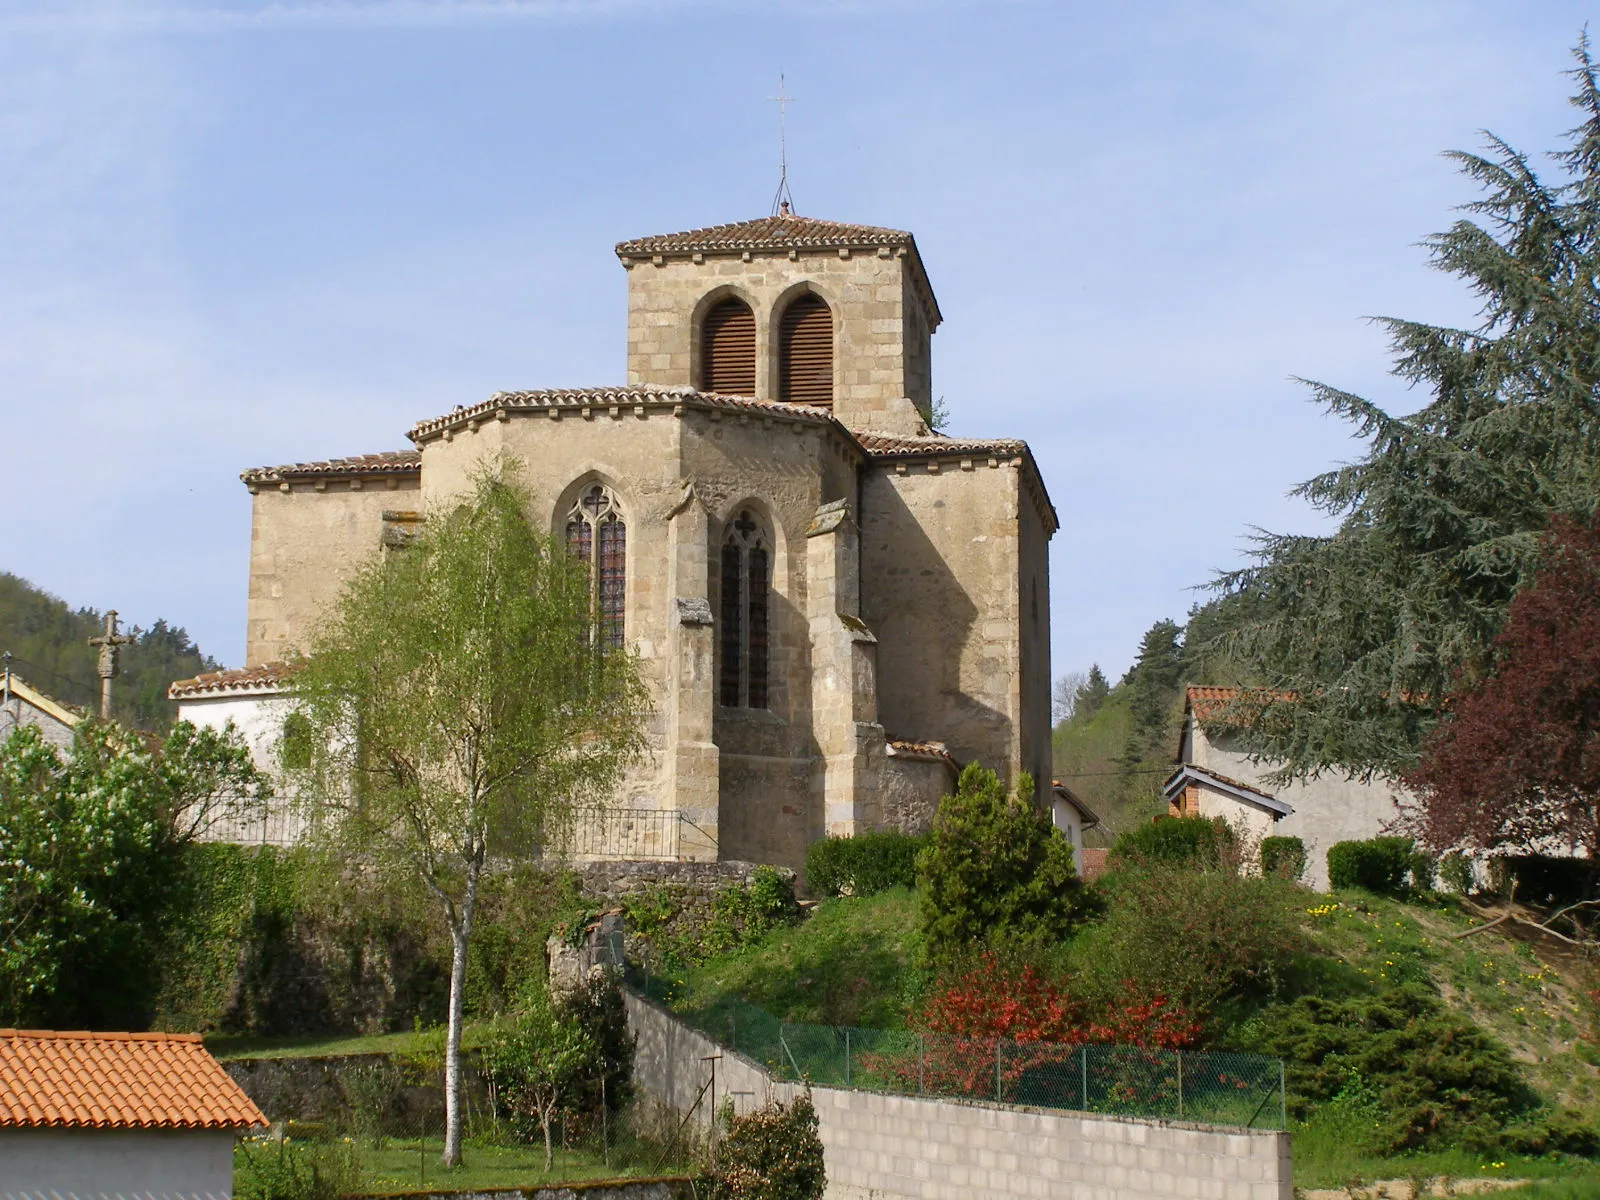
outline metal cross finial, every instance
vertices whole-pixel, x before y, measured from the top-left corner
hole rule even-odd
[[[780,181],[773,201],[771,216],[787,216],[794,215],[794,205],[787,181],[786,140],[786,109],[788,104],[796,102],[796,98],[786,94],[784,74],[780,74],[779,95],[767,98],[778,105],[780,114]]]
[[[88,639],[88,644],[99,648],[97,672],[100,682],[100,720],[110,720],[111,680],[120,674],[120,647],[135,642],[134,636],[118,634],[118,615],[116,610],[110,610],[105,614],[103,635]]]

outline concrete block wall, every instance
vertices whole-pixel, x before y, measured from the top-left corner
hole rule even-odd
[[[1075,1200],[1293,1200],[1289,1135],[1169,1121],[1155,1121],[828,1088],[813,1088],[828,1176],[827,1200],[1036,1200],[1043,1197],[1071,1197]],[[707,1078],[707,1056],[717,1055],[718,1099],[736,1091],[788,1102],[802,1089],[774,1079],[759,1065],[722,1047],[647,1000],[626,996],[629,1023],[638,1038],[635,1085],[654,1101],[681,1114],[693,1104]]]

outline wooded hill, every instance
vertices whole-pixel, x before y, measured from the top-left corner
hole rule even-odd
[[[103,631],[104,612],[91,608],[72,609],[65,601],[10,573],[0,572],[0,652],[10,652],[14,671],[35,688],[70,706],[93,712],[98,706],[97,652],[87,641]],[[125,631],[136,640],[122,649],[122,673],[113,687],[113,716],[128,726],[154,732],[163,732],[172,724],[176,706],[166,699],[166,688],[172,681],[219,668],[219,664],[200,650],[184,630],[158,618],[149,628],[134,626]]]

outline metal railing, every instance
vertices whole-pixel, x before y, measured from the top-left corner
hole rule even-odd
[[[615,859],[669,861],[716,856],[717,843],[714,836],[692,821],[679,809],[609,808],[580,808],[573,811],[570,825],[551,847],[562,856],[582,861]]]
[[[906,1030],[886,1030],[788,1023],[742,1002],[682,1018],[726,1046],[759,1062],[777,1078],[826,1086],[909,1095],[990,1101],[1006,1104],[1270,1130],[1287,1129],[1284,1065],[1281,1059],[1254,1054],[1107,1045],[1019,1042],[996,1038],[969,1038]]]

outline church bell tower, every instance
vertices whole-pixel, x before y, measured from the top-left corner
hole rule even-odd
[[[901,231],[782,215],[620,243],[615,251],[628,272],[628,384],[682,387],[827,408],[851,430],[914,436],[927,434],[932,401],[930,340],[942,318],[912,235]]]

